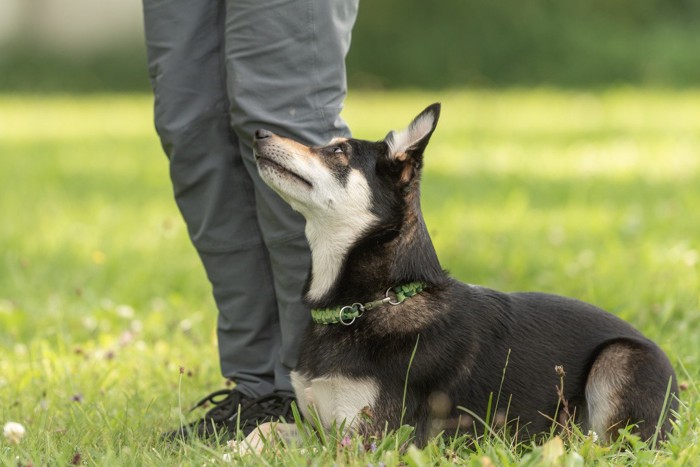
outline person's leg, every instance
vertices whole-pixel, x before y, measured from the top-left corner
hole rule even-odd
[[[226,91],[223,49],[224,5],[223,0],[195,1],[180,0],[162,1],[144,0],[144,14],[150,76],[154,87],[156,128],[170,163],[170,172],[177,204],[187,224],[190,236],[204,264],[219,311],[218,336],[222,374],[236,381],[238,390],[251,397],[266,394],[274,390],[274,356],[279,352],[280,342],[276,300],[269,259],[258,225],[254,189],[241,157],[238,136],[231,130]]]
[[[346,93],[345,57],[349,49],[351,32],[357,13],[358,0],[227,0],[226,27],[226,62],[228,94],[231,99],[231,115],[232,127],[238,136],[243,161],[254,183],[258,219],[270,258],[281,326],[281,347],[275,359],[275,387],[281,390],[291,390],[288,371],[296,365],[299,343],[303,331],[310,321],[309,310],[301,303],[301,294],[311,260],[303,231],[304,220],[259,179],[251,147],[254,130],[265,128],[308,144],[322,144],[337,136],[349,136],[349,129],[339,116]]]

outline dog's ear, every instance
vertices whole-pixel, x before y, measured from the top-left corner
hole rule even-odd
[[[441,106],[439,102],[431,105],[424,110],[410,123],[408,127],[400,131],[391,131],[384,140],[388,147],[388,155],[391,160],[404,161],[410,158],[422,157],[422,154],[429,141],[431,136],[435,129],[439,118]]]
[[[387,161],[395,167],[400,166],[399,184],[406,185],[412,180],[422,167],[423,153],[436,127],[439,117],[441,107],[440,103],[434,103],[421,112],[406,128],[400,131],[391,131],[384,140],[388,148]]]

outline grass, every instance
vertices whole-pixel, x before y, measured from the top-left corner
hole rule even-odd
[[[627,434],[623,443],[602,447],[583,433],[563,440],[554,436],[541,446],[518,446],[496,435],[469,446],[456,440],[437,440],[422,450],[405,446],[410,433],[405,428],[368,449],[357,439],[343,440],[334,435],[260,459],[246,458],[244,463],[338,465],[571,465],[644,464],[691,465],[700,455],[700,340],[700,214],[700,92],[617,89],[594,93],[554,91],[352,93],[344,115],[358,136],[378,140],[391,128],[401,127],[433,100],[443,101],[443,116],[427,154],[422,203],[442,264],[460,279],[505,290],[543,290],[588,300],[632,322],[667,351],[684,385],[678,424],[668,443],[653,450]],[[177,425],[187,408],[201,396],[222,386],[215,346],[215,311],[206,279],[172,199],[166,163],[153,130],[150,96],[72,97],[0,96],[0,343],[0,423],[16,421],[26,426],[27,436],[17,445],[0,438],[0,465],[205,465],[226,464],[230,449],[197,443],[168,446],[159,441],[159,433]]]

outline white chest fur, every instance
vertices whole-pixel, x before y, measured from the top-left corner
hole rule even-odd
[[[379,394],[377,382],[370,378],[359,379],[342,376],[333,376],[310,379],[296,372],[292,372],[291,379],[297,398],[299,407],[305,418],[310,419],[310,405],[316,411],[324,427],[329,428],[336,422],[338,426],[345,420],[346,427],[353,428],[359,423],[358,414],[366,407],[373,408]]]

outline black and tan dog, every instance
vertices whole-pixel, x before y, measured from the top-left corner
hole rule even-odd
[[[662,437],[670,427],[670,411],[676,407],[677,380],[667,357],[656,345],[622,320],[600,309],[573,299],[539,293],[504,293],[452,280],[440,266],[420,209],[419,187],[424,151],[437,123],[441,106],[434,104],[421,112],[405,130],[391,133],[381,142],[339,138],[322,147],[308,147],[262,129],[255,133],[254,148],[261,177],[307,220],[306,233],[312,252],[312,267],[305,296],[314,318],[303,340],[298,366],[291,376],[300,408],[307,417],[312,407],[325,427],[340,422],[360,433],[377,434],[405,423],[415,426],[416,442],[423,443],[437,429],[484,432],[482,424],[490,410],[490,422],[527,437],[549,431],[554,424],[572,420],[585,431],[592,430],[605,440],[615,436],[618,429],[634,423],[641,438]]]

